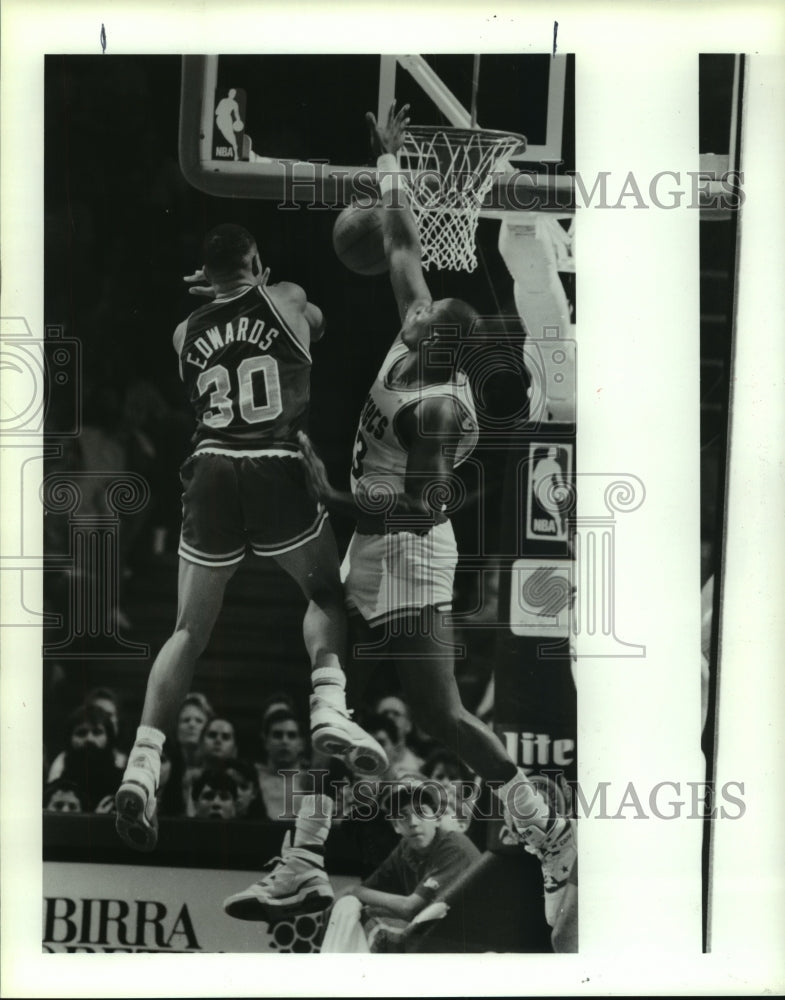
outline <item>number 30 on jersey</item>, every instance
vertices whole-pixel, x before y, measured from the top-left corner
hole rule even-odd
[[[282,412],[281,390],[277,363],[273,357],[264,355],[245,359],[238,366],[235,373],[237,383],[236,388],[232,385],[232,372],[220,363],[201,373],[197,381],[197,388],[200,396],[210,392],[209,404],[202,417],[204,424],[213,429],[226,428],[235,418],[234,403],[236,399],[240,419],[249,424],[256,424],[276,419]],[[259,393],[258,378],[264,381],[264,393]],[[254,400],[261,394],[266,401],[258,406]]]

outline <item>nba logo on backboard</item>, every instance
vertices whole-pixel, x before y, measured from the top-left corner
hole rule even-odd
[[[212,157],[217,160],[247,161],[249,157],[249,144],[245,141],[246,107],[246,93],[244,89],[232,87],[228,88],[218,88],[215,93]]]
[[[569,443],[540,443],[529,445],[526,521],[526,538],[532,540],[549,539],[555,541],[566,541],[568,536],[568,521],[573,505],[573,446]]]

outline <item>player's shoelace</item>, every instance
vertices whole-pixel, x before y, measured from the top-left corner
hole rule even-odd
[[[354,721],[354,710],[348,708],[339,708],[321,699],[323,704],[315,707],[319,708],[323,707],[328,708],[333,711],[338,715],[350,721]],[[315,698],[321,698],[317,694]]]
[[[276,880],[281,873],[281,869],[286,863],[281,856],[276,856],[264,865],[262,875],[255,885],[262,887],[274,886]]]

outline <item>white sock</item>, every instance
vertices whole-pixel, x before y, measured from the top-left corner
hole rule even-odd
[[[334,806],[332,799],[323,795],[306,796],[301,802],[296,821],[292,847],[315,847],[324,845],[330,830]]]
[[[140,725],[137,730],[136,739],[128,761],[127,770],[133,766],[134,759],[141,755],[146,758],[153,773],[157,785],[160,778],[161,756],[166,734],[154,727]]]
[[[317,847],[325,843],[330,830],[333,812],[333,800],[324,795],[308,795],[301,802],[294,828],[294,841],[291,847]]]
[[[333,707],[342,711],[346,711],[345,693],[346,677],[336,657],[327,665],[320,666],[313,670],[311,675],[314,694]]]
[[[157,750],[159,757],[162,752],[165,740],[165,734],[160,730],[152,726],[140,725],[137,729],[135,745]]]
[[[517,774],[502,786],[494,791],[504,807],[508,810],[517,827],[533,826],[541,830],[546,830],[550,816],[550,809],[547,802],[527,777],[523,771],[519,770]]]

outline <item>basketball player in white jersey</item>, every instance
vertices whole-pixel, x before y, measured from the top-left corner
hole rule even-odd
[[[551,815],[547,804],[525,775],[516,768],[498,737],[463,707],[455,678],[452,634],[441,613],[450,607],[458,553],[451,525],[443,509],[455,466],[470,453],[478,437],[475,411],[467,378],[444,359],[470,331],[477,314],[467,303],[456,299],[433,300],[424,279],[418,230],[399,184],[396,152],[401,146],[408,106],[396,114],[393,103],[385,126],[379,126],[369,113],[371,139],[381,177],[385,252],[402,325],[363,406],[354,448],[350,494],[334,490],[305,433],[298,435],[312,492],[327,508],[353,516],[357,524],[342,571],[356,644],[383,644],[386,655],[395,659],[404,694],[420,727],[464,759],[473,770],[495,784],[507,821],[522,843],[541,859],[546,895],[546,918],[552,927],[576,854],[570,821]],[[298,886],[313,876],[294,858],[288,867],[286,853],[277,868],[253,888],[261,902],[296,895]],[[354,668],[354,682],[364,663],[360,659]]]

